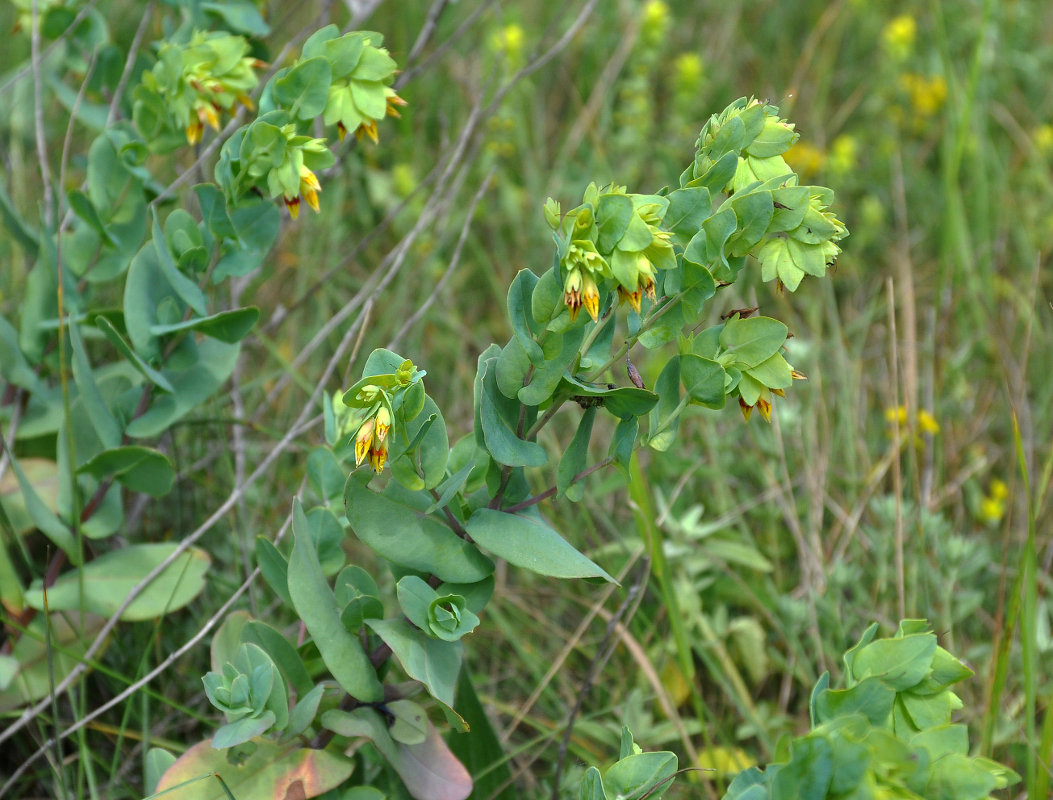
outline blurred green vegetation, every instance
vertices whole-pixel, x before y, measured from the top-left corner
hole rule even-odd
[[[642,475],[629,492],[599,472],[582,502],[544,509],[627,587],[638,581],[657,541],[668,572],[651,578],[636,613],[613,630],[619,644],[590,691],[571,740],[566,787],[580,780],[580,764],[606,761],[626,723],[644,748],[677,750],[684,765],[717,768],[681,779],[677,796],[713,796],[729,770],[769,759],[781,735],[806,729],[808,692],[823,669],[839,675],[838,658],[872,620],[892,629],[901,616],[931,619],[943,645],[969,662],[978,675],[962,686],[965,717],[985,752],[1020,770],[1050,754],[1026,735],[1048,715],[1053,657],[1049,594],[1053,404],[1050,252],[1053,242],[1053,5],[1041,2],[711,2],[614,0],[597,5],[550,60],[530,67],[568,32],[585,3],[382,3],[358,26],[381,31],[403,71],[404,114],[382,126],[380,145],[346,143],[323,182],[321,211],[286,226],[266,269],[239,284],[241,302],[261,306],[263,321],[245,348],[238,408],[224,395],[169,443],[181,475],[178,491],[134,518],[136,540],[176,539],[210,514],[238,479],[229,423],[237,416],[249,462],[274,445],[298,413],[350,323],[364,315],[353,375],[371,348],[394,345],[421,366],[454,436],[470,431],[475,357],[490,342],[508,339],[503,297],[517,269],[547,269],[553,248],[540,209],[547,195],[573,207],[588,181],[615,182],[645,193],[676,182],[704,119],[737,97],[751,94],[777,103],[803,136],[786,158],[808,179],[836,189],[836,209],[851,231],[831,281],[808,281],[792,296],[745,274],[710,313],[756,305],[792,329],[790,361],[808,376],[777,403],[772,424],[744,423],[737,410],[697,413],[681,426],[682,447],[641,458]],[[547,796],[563,725],[625,590],[546,580],[509,569],[468,652],[470,671],[508,751],[519,797]],[[254,536],[276,532],[301,481],[308,444],[322,439],[320,422],[207,538],[215,562],[209,587],[190,612],[127,628],[80,701],[90,707],[118,691],[191,637],[249,574]],[[113,710],[86,738],[106,797],[136,797],[142,739],[179,749],[207,734],[215,722],[199,685],[209,659],[203,647],[175,665],[162,691]],[[39,219],[40,180],[34,154],[32,80],[0,75],[0,145],[4,190],[25,220]],[[1037,605],[1029,620],[1037,656],[1024,660],[1007,612],[1031,511],[1038,534]],[[257,46],[266,60],[300,29],[347,23],[354,4],[270,2],[267,16],[276,32]],[[0,313],[15,319],[28,264],[6,229],[0,237]],[[79,708],[65,708],[0,760],[14,765]],[[55,170],[65,132],[61,101],[49,92],[44,110]],[[140,3],[105,3],[115,39],[131,39]],[[78,184],[87,132],[75,129],[66,184]],[[674,593],[689,652],[677,651],[664,590]],[[430,7],[443,7],[431,40],[410,60]],[[265,586],[253,585],[245,606],[266,617],[272,601]],[[574,411],[541,442],[555,450],[577,425]],[[5,44],[8,64],[22,64],[29,37],[14,34]],[[658,369],[641,356],[636,365],[649,385]],[[1030,497],[1013,443],[1016,417]],[[0,30],[10,30],[16,11],[2,4]],[[164,13],[155,13],[148,36],[162,36]],[[193,162],[186,152],[172,164],[173,175]],[[471,219],[472,197],[491,176]]]

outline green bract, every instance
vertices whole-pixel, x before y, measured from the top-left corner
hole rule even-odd
[[[243,37],[219,33],[196,32],[186,45],[166,43],[159,49],[157,62],[151,70],[143,74],[142,83],[136,88],[133,112],[136,126],[153,149],[163,151],[178,145],[177,131],[184,133],[187,142],[194,144],[200,141],[205,124],[218,131],[220,111],[231,112],[237,102],[251,110],[255,107],[248,95],[258,84],[254,69],[260,62],[248,56],[249,44]]]
[[[361,138],[366,135],[374,142],[378,142],[377,121],[387,115],[398,116],[397,107],[406,104],[390,86],[397,72],[397,64],[382,46],[383,38],[380,34],[369,32],[354,32],[339,36],[335,25],[329,25],[311,36],[303,46],[303,60],[291,71],[290,76],[312,64],[328,65],[329,86],[318,111],[313,111],[312,116],[321,112],[325,125],[336,124],[341,141],[349,131]]]

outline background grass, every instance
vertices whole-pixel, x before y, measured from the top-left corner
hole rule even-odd
[[[725,769],[769,759],[781,735],[806,729],[808,692],[823,669],[839,675],[839,657],[871,620],[892,627],[901,616],[929,618],[946,648],[964,657],[978,673],[960,691],[977,747],[1026,773],[1031,797],[1048,785],[1051,637],[1049,600],[1053,387],[1049,258],[1053,235],[1053,96],[1053,7],[1041,2],[868,2],[643,3],[623,1],[596,6],[549,2],[450,4],[422,52],[409,61],[429,9],[425,3],[383,3],[359,26],[379,31],[404,70],[404,118],[382,124],[380,146],[347,144],[323,183],[322,212],[286,226],[266,268],[233,286],[240,302],[261,306],[264,320],[246,345],[237,384],[166,442],[182,476],[175,493],[132,514],[128,540],[177,539],[210,515],[295,422],[330,358],[356,340],[355,357],[327,389],[339,389],[373,347],[392,346],[420,364],[454,434],[470,431],[475,357],[490,342],[508,339],[503,296],[517,269],[547,269],[552,246],[539,209],[548,195],[572,208],[588,181],[621,183],[643,193],[676,182],[705,118],[742,94],[775,101],[803,134],[788,158],[806,179],[832,186],[851,235],[830,281],[806,281],[795,295],[777,293],[752,270],[712,305],[709,324],[728,308],[755,305],[791,326],[790,361],[807,376],[777,406],[772,424],[743,423],[736,409],[695,414],[683,423],[679,445],[667,454],[643,453],[631,491],[595,474],[583,502],[546,507],[552,522],[623,580],[623,589],[542,580],[517,570],[499,571],[499,589],[468,649],[468,666],[507,750],[518,796],[551,795],[559,739],[591,664],[616,641],[574,727],[562,780],[575,786],[583,764],[613,760],[623,722],[646,749],[674,748],[684,764],[719,768],[682,779],[678,796],[717,796]],[[52,733],[113,696],[191,638],[250,574],[254,536],[276,534],[302,481],[306,451],[322,437],[319,423],[307,429],[204,540],[215,561],[208,589],[190,609],[156,622],[122,626],[97,672],[0,755],[0,774],[20,763]],[[161,680],[99,718],[19,783],[25,796],[61,793],[140,797],[145,743],[181,749],[209,734],[216,719],[200,688],[208,651],[201,645],[177,661]],[[5,190],[28,220],[39,213],[39,173],[33,162],[30,81],[0,82]],[[296,32],[349,18],[338,3],[271,3],[270,58]],[[0,313],[15,320],[26,272],[22,254],[0,233]],[[115,39],[132,37],[138,4],[108,3]],[[276,604],[267,587],[256,583],[238,604],[268,619]],[[66,122],[49,99],[50,140],[56,165]],[[572,411],[542,441],[556,453],[577,422]],[[640,352],[633,357],[649,385],[663,362]],[[635,585],[640,603],[607,627]],[[562,46],[526,76],[514,76],[566,37]],[[14,66],[29,47],[24,36],[9,45]],[[371,558],[349,541],[353,562]],[[163,9],[148,35],[161,36]]]

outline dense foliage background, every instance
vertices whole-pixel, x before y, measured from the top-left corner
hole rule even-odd
[[[564,780],[574,786],[584,764],[610,760],[624,722],[644,747],[677,750],[682,764],[716,768],[679,782],[680,796],[713,796],[727,772],[769,759],[780,736],[806,727],[808,691],[872,620],[893,628],[899,617],[924,617],[978,675],[961,687],[965,716],[982,751],[1022,769],[1030,757],[1048,771],[1051,634],[1049,599],[1053,394],[1050,257],[1053,240],[1053,7],[1041,2],[841,2],[371,3],[263,3],[272,32],[256,40],[254,56],[280,63],[283,45],[332,22],[380,31],[402,67],[398,91],[410,104],[384,125],[379,146],[349,138],[324,178],[321,211],[287,223],[265,268],[235,283],[233,302],[260,306],[263,319],[246,344],[233,383],[165,442],[180,473],[175,493],[134,510],[122,535],[132,542],[180,539],[234,493],[238,501],[201,540],[214,557],[208,588],[189,610],[122,628],[76,696],[3,747],[0,777],[31,756],[49,734],[117,694],[190,640],[252,571],[253,538],[281,528],[302,479],[304,452],[323,435],[318,410],[304,405],[335,352],[343,355],[329,392],[348,386],[372,347],[395,348],[428,370],[428,385],[455,435],[470,431],[475,357],[490,342],[507,340],[504,293],[519,268],[547,269],[553,247],[540,210],[547,195],[573,206],[588,181],[616,182],[645,193],[674,182],[706,117],[743,94],[774,101],[804,135],[787,158],[803,177],[836,188],[838,213],[852,232],[831,281],[806,281],[794,296],[744,276],[712,314],[752,305],[790,324],[790,361],[809,377],[777,404],[770,427],[733,409],[693,414],[680,428],[685,446],[643,459],[643,478],[608,495],[598,472],[580,504],[560,506],[558,526],[623,582],[623,587],[553,582],[516,569],[498,573],[501,586],[469,651],[471,671],[507,752],[520,797],[548,794],[565,722],[588,676],[592,683],[573,732]],[[0,94],[3,215],[38,224],[42,197],[33,115],[43,114],[52,178],[76,187],[84,176],[79,154],[93,134],[79,122],[66,131],[67,107],[109,103],[105,63],[82,97],[75,42],[45,64],[41,97],[24,67],[32,44],[25,30],[5,38]],[[91,759],[99,796],[141,797],[143,745],[160,744],[177,752],[217,724],[200,684],[209,656],[204,642],[23,777],[15,793],[57,792],[57,759]],[[102,1],[113,41],[129,43],[147,13],[146,40],[162,37],[172,10],[164,3]],[[0,233],[0,314],[16,319],[30,264],[8,225]],[[1031,512],[1037,533],[1038,588],[1016,615],[1012,601]],[[266,619],[274,597],[257,581],[237,604]],[[669,571],[644,580],[650,536],[662,541]],[[0,31],[13,29],[22,3],[0,5]],[[266,474],[245,479],[280,442],[283,453]],[[194,166],[192,151],[171,155],[173,175]],[[31,550],[25,577],[39,577],[44,554]],[[671,621],[662,589],[675,592],[682,617]],[[657,376],[643,357],[635,364],[649,386]],[[595,679],[589,669],[616,643]],[[5,474],[0,492],[18,490]]]

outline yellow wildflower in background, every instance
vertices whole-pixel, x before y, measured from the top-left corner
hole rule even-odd
[[[816,174],[823,168],[826,157],[822,150],[800,139],[792,148],[785,153],[783,157],[790,166],[803,178]]]
[[[520,25],[513,23],[502,28],[491,36],[489,43],[491,51],[504,56],[513,68],[522,62],[525,38],[524,30]]]
[[[908,415],[907,408],[903,405],[885,409],[885,420],[891,425],[895,424],[901,427],[906,427],[908,420]]]
[[[908,14],[904,14],[895,17],[887,23],[882,32],[882,44],[887,54],[896,61],[903,61],[911,53],[916,38],[917,26],[914,18]]]
[[[1004,481],[994,478],[989,485],[988,494],[981,499],[978,514],[981,521],[990,524],[996,524],[1001,521],[1005,514],[1008,495],[1008,488]]]
[[[1053,154],[1053,125],[1049,124],[1044,124],[1037,127],[1033,133],[1033,139],[1035,147],[1044,155]]]
[[[841,175],[849,173],[856,167],[859,149],[859,143],[855,136],[844,134],[835,138],[831,144],[829,153],[826,162],[830,171]]]
[[[942,76],[934,76],[930,78],[914,73],[906,73],[900,77],[900,85],[908,96],[912,110],[921,117],[930,117],[940,111],[947,98],[947,82]]]
[[[932,414],[928,411],[923,409],[918,411],[917,418],[918,426],[921,433],[935,435],[940,432],[940,426]]]

